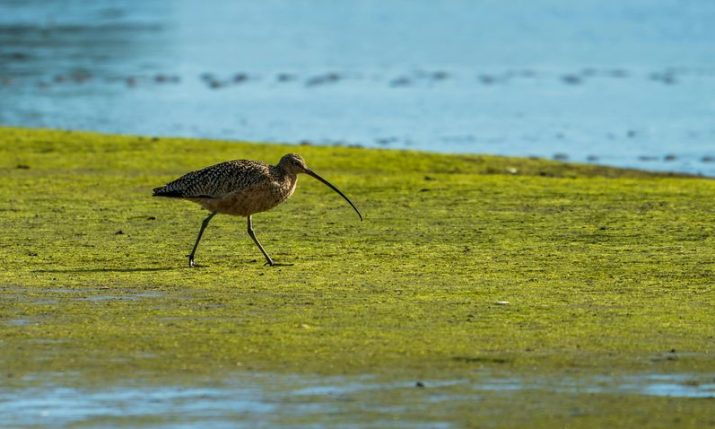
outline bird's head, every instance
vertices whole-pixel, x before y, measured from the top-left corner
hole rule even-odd
[[[304,159],[299,155],[290,153],[283,156],[279,162],[278,166],[282,169],[290,174],[297,175],[295,174],[304,173],[313,177],[332,189],[347,201],[357,213],[361,220],[363,219],[361,214],[357,208],[340,190],[323,178],[309,168],[308,168]]]
[[[308,167],[305,163],[305,161],[302,156],[294,153],[290,153],[283,156],[278,164],[278,166],[289,173],[293,174],[304,173],[308,171]]]
[[[297,154],[290,153],[283,156],[279,162],[279,166],[284,170],[292,174],[305,173],[309,170],[304,160],[301,156]]]

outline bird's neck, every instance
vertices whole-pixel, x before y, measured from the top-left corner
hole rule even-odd
[[[279,166],[271,166],[271,173],[274,178],[276,182],[280,183],[282,188],[293,189],[295,188],[297,181],[297,175]]]

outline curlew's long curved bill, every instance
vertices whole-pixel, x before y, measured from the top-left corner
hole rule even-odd
[[[347,201],[357,213],[362,222],[363,218],[361,214],[355,205],[351,202],[349,198],[343,194],[340,190],[323,178],[316,173],[309,169],[305,169],[305,173],[311,176],[320,181],[329,187],[337,193]]]

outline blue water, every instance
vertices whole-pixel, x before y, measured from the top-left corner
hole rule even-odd
[[[666,374],[641,374],[527,378],[472,374],[463,379],[447,380],[423,380],[421,389],[414,380],[381,381],[373,376],[322,377],[259,373],[229,373],[221,380],[195,380],[190,384],[172,383],[161,386],[131,382],[101,387],[75,387],[54,383],[51,374],[40,374],[18,382],[19,386],[0,386],[0,414],[4,427],[183,427],[187,428],[208,427],[376,427],[443,428],[458,427],[452,416],[453,411],[478,406],[484,395],[508,395],[522,391],[534,391],[552,395],[630,395],[699,399],[715,398],[715,379],[710,375]],[[495,416],[510,410],[493,410]],[[38,386],[37,380],[49,380]],[[543,409],[543,413],[558,411]]]
[[[329,144],[548,157],[621,166],[715,175],[715,2],[708,0],[543,0],[539,1],[455,0],[357,0],[353,1],[309,0],[138,1],[6,0],[0,2],[0,124],[97,130],[111,132]]]

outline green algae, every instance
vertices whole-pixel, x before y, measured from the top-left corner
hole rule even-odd
[[[6,378],[49,371],[99,383],[131,377],[180,377],[188,373],[215,376],[237,370],[327,374],[364,373],[448,377],[493,368],[525,374],[632,372],[715,372],[715,182],[705,179],[539,160],[483,156],[457,156],[337,147],[289,146],[0,128],[0,365]],[[300,152],[310,167],[343,190],[367,217],[360,223],[349,205],[318,182],[301,176],[296,194],[283,206],[253,217],[257,235],[274,259],[293,266],[268,267],[246,233],[244,219],[218,215],[207,230],[196,258],[201,267],[189,270],[186,258],[205,213],[192,203],[151,198],[151,189],[188,171],[229,159],[258,159],[275,163],[285,152]],[[696,421],[708,408],[684,399],[676,407],[689,409]],[[663,400],[629,398],[631,402],[657,410]],[[588,397],[588,401],[618,404],[617,397]],[[563,395],[553,395],[551,403],[562,407]],[[462,409],[459,420],[467,424],[471,414]],[[541,404],[550,395],[526,398]],[[548,426],[556,421],[546,418],[536,423]]]

